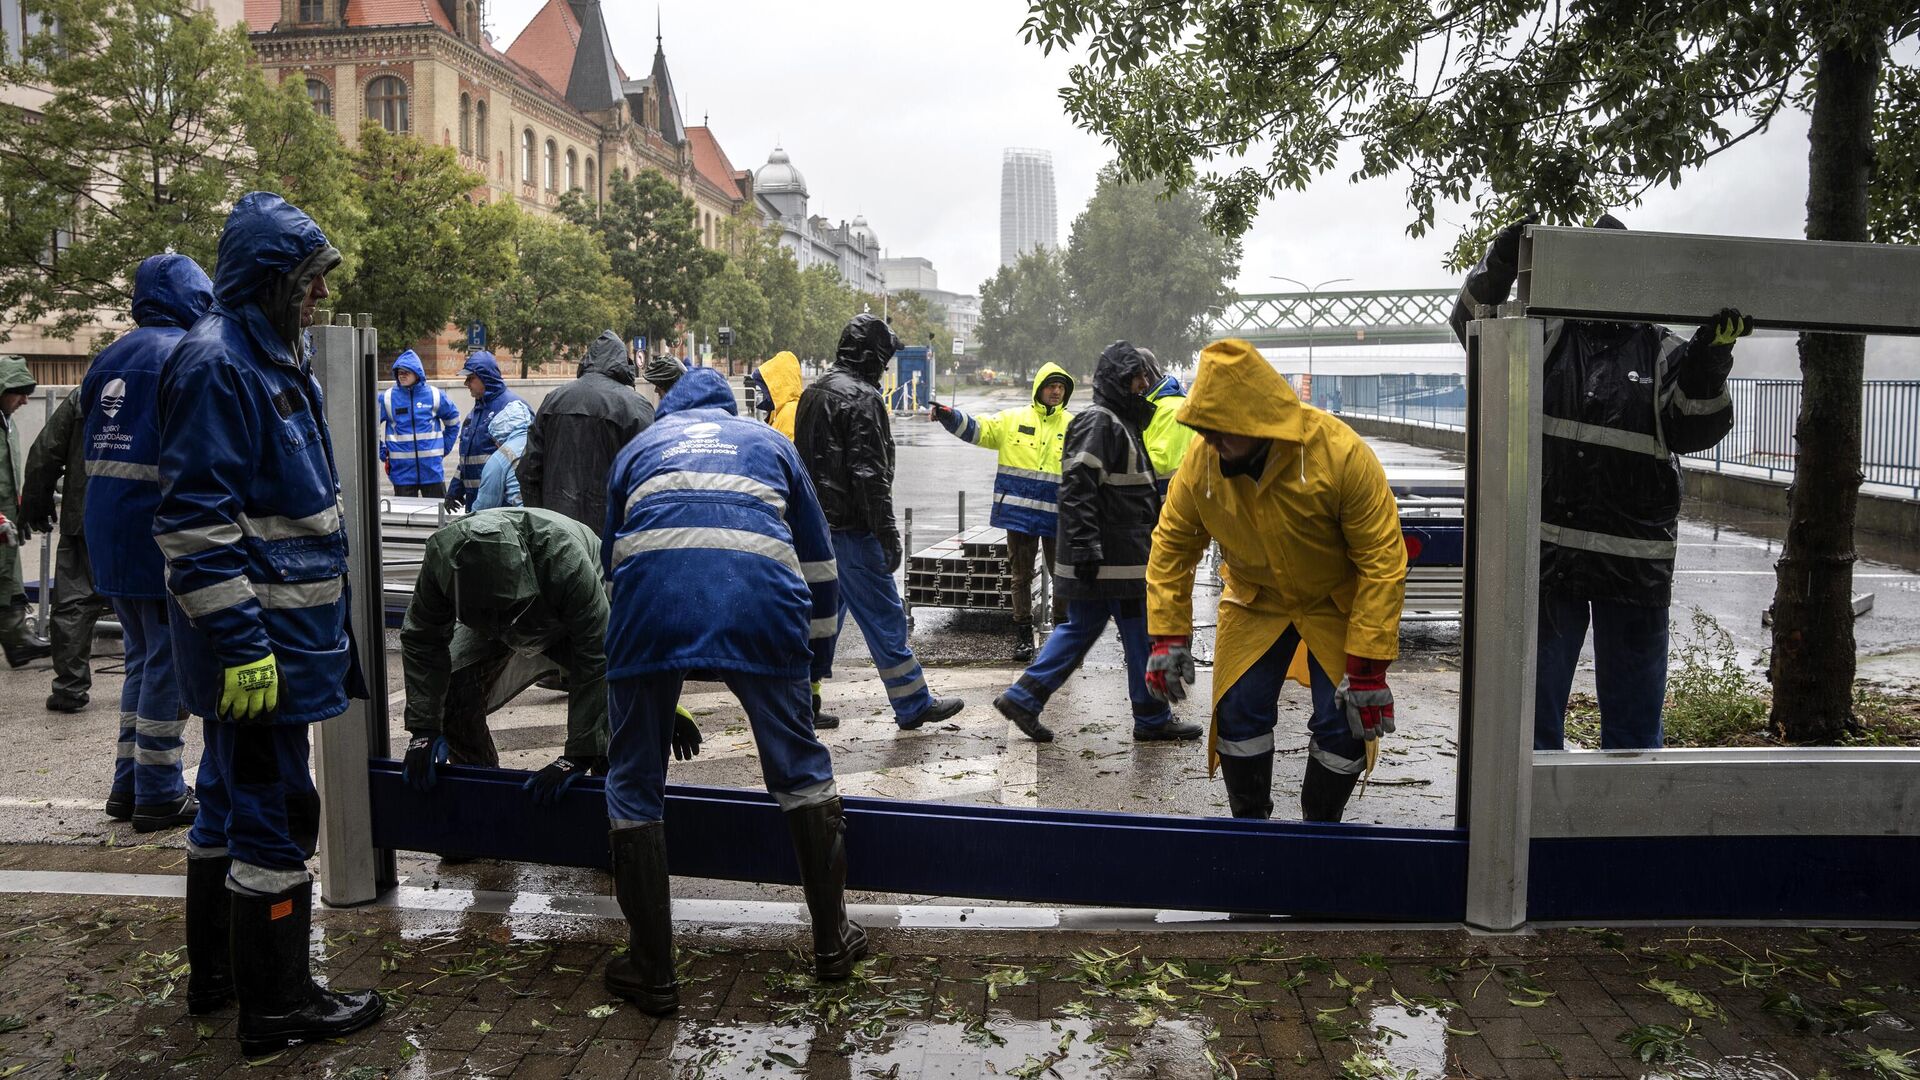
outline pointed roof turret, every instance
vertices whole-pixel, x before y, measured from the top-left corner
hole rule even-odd
[[[681,115],[678,97],[673,88],[664,53],[663,36],[660,30],[659,16],[657,11],[656,50],[649,79],[650,89],[655,94],[659,109],[659,123],[662,136],[677,147],[686,141],[685,125]]]
[[[566,0],[580,31],[565,91],[569,103],[583,111],[597,111],[615,106],[623,100],[618,63],[615,59],[599,0]]]

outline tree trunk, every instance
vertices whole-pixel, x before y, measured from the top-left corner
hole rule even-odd
[[[1787,740],[1804,743],[1832,743],[1854,727],[1851,700],[1856,663],[1851,590],[1857,493],[1863,477],[1860,468],[1865,340],[1863,336],[1807,333],[1798,340],[1804,386],[1796,430],[1798,460],[1789,498],[1789,523],[1782,556],[1778,562],[1770,674],[1773,684],[1772,724]],[[1873,152],[1872,123],[1881,59],[1870,36],[1861,51],[1843,47],[1825,49],[1819,54],[1810,136],[1807,235],[1810,240],[1859,242],[1868,240],[1868,192]]]

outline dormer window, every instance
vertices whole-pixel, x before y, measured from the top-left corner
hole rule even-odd
[[[298,0],[297,9],[297,22],[304,24],[325,22],[328,18],[326,0]]]

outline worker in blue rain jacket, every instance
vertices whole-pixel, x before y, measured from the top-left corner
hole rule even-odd
[[[523,401],[515,400],[496,413],[489,424],[489,431],[496,444],[496,449],[483,468],[480,482],[472,507],[476,511],[524,505],[521,486],[515,468],[524,454],[534,414]]]
[[[449,396],[426,382],[425,371],[415,351],[408,349],[399,354],[392,367],[395,383],[378,396],[378,418],[384,429],[379,454],[396,495],[442,497],[446,494],[444,458],[455,446],[459,436],[459,410]]]
[[[506,386],[495,358],[489,351],[479,350],[469,355],[465,364],[459,373],[475,403],[460,427],[456,448],[458,464],[456,475],[448,487],[445,502],[447,509],[470,509],[477,495],[484,468],[497,446],[490,430],[491,418],[512,402],[522,402],[521,398]]]
[[[254,1058],[294,1043],[337,1038],[375,1022],[383,1001],[373,992],[341,993],[313,982],[308,963],[313,889],[306,863],[316,849],[321,805],[309,771],[309,725],[339,715],[366,690],[350,641],[346,587],[348,545],[339,502],[339,479],[319,385],[312,375],[308,333],[315,305],[329,295],[324,277],[342,258],[312,219],[277,195],[255,191],[236,202],[219,241],[213,308],[196,322],[163,364],[160,381],[159,499],[153,534],[165,558],[175,665],[185,707],[203,720],[204,747],[197,785],[201,808],[188,838],[190,859],[227,859],[229,956],[247,960],[229,965],[239,1006],[237,1032],[243,1053]],[[212,941],[201,929],[217,912],[188,902],[188,943]],[[190,949],[189,963],[218,970],[228,958]]]
[[[695,670],[724,681],[748,714],[765,782],[789,824],[813,928],[817,976],[843,980],[866,952],[866,933],[846,919],[844,822],[830,757],[811,726],[810,677],[830,662],[839,601],[836,561],[826,518],[794,445],[769,425],[739,418],[731,387],[718,371],[698,367],[680,378],[661,403],[653,425],[625,448],[614,463],[601,551],[613,595],[608,630],[610,769],[606,790],[615,892],[630,929],[629,951],[611,962],[604,977],[609,990],[658,1015],[676,1008],[664,811],[665,771],[682,683]]]

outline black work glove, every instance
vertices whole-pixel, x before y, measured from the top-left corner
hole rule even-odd
[[[955,411],[949,406],[936,401],[929,405],[930,418],[951,430],[956,426]]]
[[[458,494],[450,494],[446,496],[443,504],[444,508],[449,511],[457,511],[463,508],[463,502],[462,497]]]
[[[1540,215],[1536,212],[1531,212],[1522,219],[1509,224],[1498,233],[1489,248],[1490,260],[1510,266],[1516,266],[1520,242],[1527,226],[1539,223]]]
[[[702,735],[691,714],[682,707],[676,705],[676,714],[671,739],[671,747],[674,759],[681,761],[689,760],[698,755],[702,742]]]
[[[52,507],[47,505],[45,500],[30,495],[20,498],[18,518],[33,530],[42,533],[51,532],[57,517]]]
[[[886,559],[886,569],[889,574],[897,572],[901,566],[903,557],[901,541],[898,535],[889,534],[878,537]]]
[[[437,764],[448,760],[448,746],[445,739],[436,735],[422,734],[412,738],[408,744],[403,761],[403,780],[415,790],[424,793],[431,790],[437,779]]]
[[[1074,564],[1075,578],[1084,583],[1092,583],[1098,579],[1101,561],[1095,560],[1081,562]]]
[[[602,773],[607,769],[605,757],[571,756],[563,754],[529,778],[523,786],[537,805],[551,806],[556,804],[574,782],[597,767]]]

